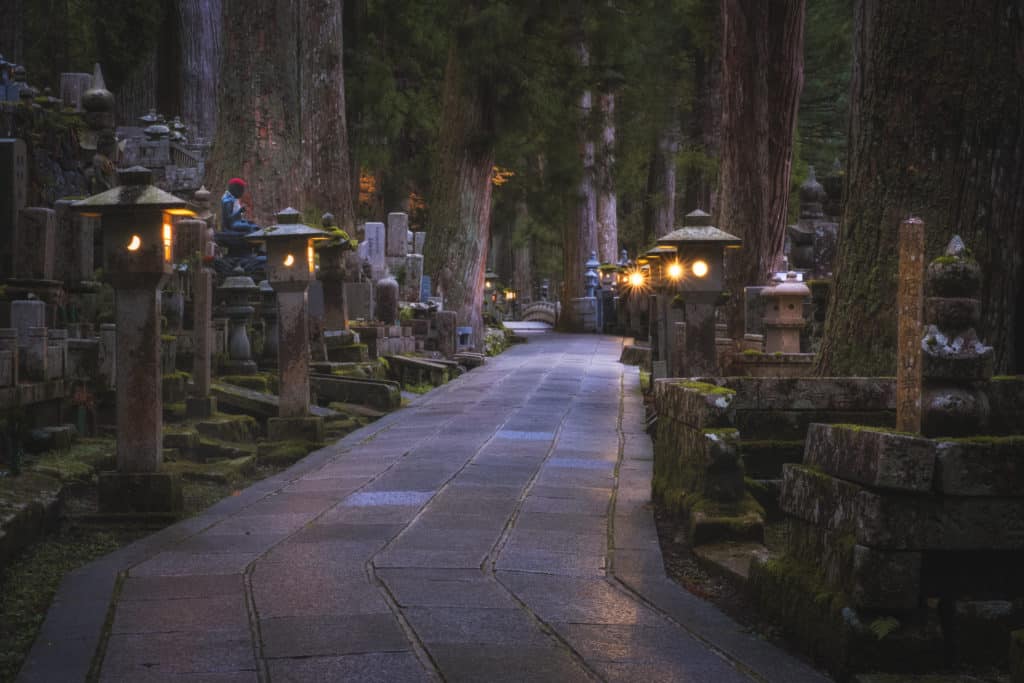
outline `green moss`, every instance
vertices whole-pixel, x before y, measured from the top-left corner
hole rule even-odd
[[[702,430],[705,435],[711,435],[726,438],[738,438],[739,434],[739,430],[736,428],[716,428],[704,429]]]
[[[404,387],[405,390],[415,394],[425,394],[432,390],[435,387],[431,384],[427,383],[422,383],[418,384],[409,384]]]
[[[919,434],[895,430],[891,428],[876,426],[852,424],[848,423],[835,423],[830,426],[851,431],[860,432],[872,432],[919,438],[923,437]]]
[[[260,462],[280,466],[288,466],[302,459],[310,453],[323,447],[322,443],[297,440],[289,440],[291,441],[272,442],[260,444],[257,453]]]
[[[984,445],[1017,446],[1024,447],[1024,435],[1011,435],[999,436],[980,435],[976,436],[951,438],[943,437],[939,437],[935,440],[960,443]]]
[[[641,391],[645,393],[649,391],[651,387],[651,373],[641,369],[639,372],[639,376]]]
[[[221,382],[263,393],[270,393],[270,386],[267,376],[260,374],[252,375],[232,375],[222,376],[218,378]]]
[[[674,383],[674,385],[693,390],[706,394],[734,396],[736,394],[735,390],[730,389],[713,384],[687,380],[682,380]]]
[[[746,349],[740,354],[748,357],[753,357],[760,356],[764,355],[762,351],[755,349]]]
[[[191,378],[191,374],[184,371],[175,371],[175,372],[164,374],[162,378],[165,382],[179,381],[187,383]]]
[[[177,336],[164,334],[165,335],[161,335],[161,341],[165,343],[175,342],[177,340]]]
[[[251,453],[240,457],[208,463],[200,463],[187,461],[167,462],[163,466],[165,471],[180,474],[185,480],[202,481],[230,484],[242,481],[255,470],[256,459]]]

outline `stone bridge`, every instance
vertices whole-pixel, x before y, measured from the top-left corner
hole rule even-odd
[[[544,301],[538,301],[525,305],[522,309],[520,315],[521,321],[535,321],[544,322],[554,326],[556,325],[560,311],[560,304],[556,302]]]

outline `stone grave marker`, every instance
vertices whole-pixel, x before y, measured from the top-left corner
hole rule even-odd
[[[408,215],[403,212],[393,212],[388,214],[387,220],[386,257],[405,257],[407,252],[408,222]]]

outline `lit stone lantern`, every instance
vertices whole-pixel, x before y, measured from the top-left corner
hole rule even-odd
[[[803,313],[804,302],[810,295],[810,289],[800,280],[795,272],[789,271],[784,282],[775,286],[763,289],[760,295],[765,301],[763,322],[765,331],[765,350],[769,353],[800,353],[800,334],[805,324]]]
[[[323,428],[322,420],[309,416],[310,400],[308,314],[308,288],[315,271],[314,241],[325,239],[329,236],[321,229],[302,224],[300,213],[291,207],[277,213],[277,224],[259,230],[248,236],[249,241],[266,243],[267,258],[266,265],[267,279],[278,297],[278,364],[280,380],[279,418],[268,421],[268,437],[273,440],[304,438],[317,441],[322,440]]]
[[[666,274],[673,283],[672,289],[680,295],[685,324],[685,341],[675,374],[686,376],[705,376],[717,373],[717,355],[715,345],[715,308],[724,286],[724,259],[726,250],[740,247],[743,240],[710,225],[710,215],[698,209],[685,216],[683,226],[658,239],[658,245],[673,247],[677,258],[666,266]]]
[[[105,271],[116,292],[116,351],[117,473],[101,473],[99,481],[99,505],[102,512],[168,513],[181,509],[181,488],[177,478],[159,471],[162,460],[161,330],[160,289],[172,272],[174,217],[195,215],[186,206],[186,202],[152,185],[152,173],[144,167],[133,167],[119,172],[120,186],[74,203],[73,210],[101,219]]]

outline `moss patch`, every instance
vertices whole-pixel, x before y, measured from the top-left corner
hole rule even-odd
[[[280,467],[285,467],[295,463],[305,457],[310,453],[323,447],[323,443],[300,441],[284,441],[282,442],[267,442],[260,444],[257,453],[260,462]]]
[[[62,481],[89,481],[97,471],[104,469],[113,469],[116,463],[116,443],[114,439],[102,438],[80,438],[70,449],[59,451],[50,451],[42,454],[29,468],[34,471],[54,477]]]
[[[691,389],[705,394],[735,396],[735,390],[709,383],[686,380],[675,382],[673,384],[687,389]]]

